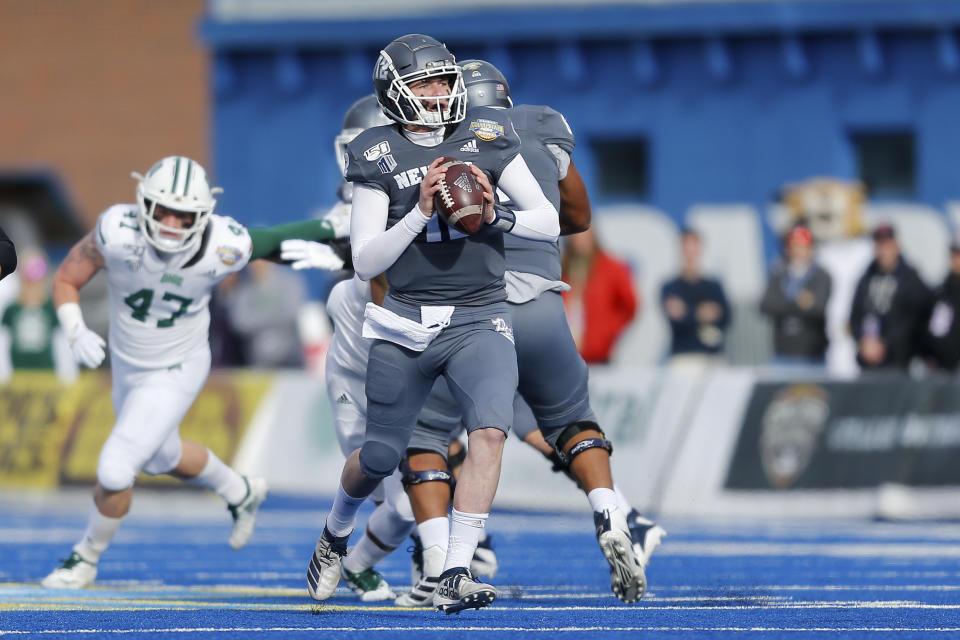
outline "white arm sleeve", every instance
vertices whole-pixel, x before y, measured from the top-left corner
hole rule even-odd
[[[522,157],[518,154],[507,166],[502,173],[498,186],[518,208],[514,212],[517,221],[510,233],[527,239],[545,241],[556,241],[560,234],[559,213],[546,197]]]
[[[387,231],[386,227],[389,207],[389,197],[383,191],[361,183],[356,183],[354,191],[350,233],[354,271],[363,280],[367,280],[385,271],[391,266],[426,225],[429,218],[423,215],[416,205],[405,217]]]

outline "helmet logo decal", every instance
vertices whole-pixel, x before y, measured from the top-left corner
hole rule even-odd
[[[385,155],[390,154],[390,146],[388,141],[384,140],[379,142],[373,146],[364,151],[364,156],[367,161],[373,162]]]
[[[379,57],[374,74],[374,79],[384,80],[388,79],[391,63],[388,57],[382,51]]]
[[[479,119],[471,122],[469,128],[478,138],[484,141],[491,141],[503,135],[504,135],[504,126],[495,121],[486,119]]]

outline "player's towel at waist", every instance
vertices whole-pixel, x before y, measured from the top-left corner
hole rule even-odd
[[[367,302],[365,310],[362,334],[364,338],[381,339],[418,352],[423,351],[440,332],[444,328],[450,324],[450,320],[455,308],[454,306],[421,306],[421,323],[403,317],[371,302]]]

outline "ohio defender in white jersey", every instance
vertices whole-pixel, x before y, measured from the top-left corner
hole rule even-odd
[[[234,522],[228,544],[236,550],[245,546],[253,532],[256,511],[268,492],[265,480],[240,476],[203,445],[179,438],[179,424],[204,385],[210,366],[208,301],[214,284],[257,258],[283,260],[285,249],[303,241],[332,239],[331,224],[315,221],[250,230],[228,217],[213,214],[217,189],[210,189],[203,167],[189,158],[174,156],[159,160],[144,177],[138,174],[137,204],[112,206],[100,216],[96,228],[75,244],[54,277],[54,299],[58,317],[78,362],[96,369],[105,359],[104,340],[85,326],[78,302],[80,289],[101,269],[106,270],[111,314],[109,337],[116,422],[99,456],[96,485],[85,534],[67,559],[41,582],[48,588],[83,588],[94,581],[98,562],[129,509],[136,474],[169,474],[218,493],[225,500]],[[334,269],[343,264],[333,253],[315,250],[308,261],[295,262],[294,268],[316,267]]]

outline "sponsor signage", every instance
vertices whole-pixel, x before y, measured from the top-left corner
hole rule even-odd
[[[848,382],[756,383],[747,408],[725,483],[727,489],[856,488],[873,487],[890,482],[916,486],[959,485],[960,479],[960,382],[953,380],[914,380],[893,376]]]

